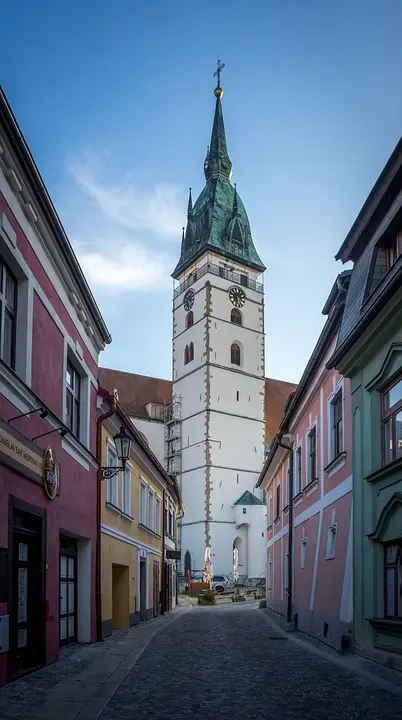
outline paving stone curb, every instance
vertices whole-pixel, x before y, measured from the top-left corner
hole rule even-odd
[[[402,673],[395,670],[389,669],[374,662],[353,654],[340,655],[334,648],[328,646],[316,639],[298,631],[293,632],[287,630],[287,624],[285,618],[272,610],[263,608],[258,610],[266,622],[278,633],[282,636],[298,645],[345,670],[352,672],[386,690],[402,697]]]

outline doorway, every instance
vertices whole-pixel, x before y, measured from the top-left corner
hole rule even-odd
[[[129,567],[127,566],[116,564],[112,564],[112,625],[113,629],[120,629],[129,627]]]
[[[159,612],[159,563],[154,561],[153,566],[153,615],[154,617],[158,616]]]
[[[10,611],[10,655],[9,674],[11,681],[44,665],[45,659],[45,576],[44,572],[45,542],[45,511],[38,508],[31,512],[24,508],[33,507],[14,498],[10,498],[11,564]]]
[[[64,536],[60,536],[59,586],[60,588],[59,599],[59,642],[61,647],[70,644],[77,643],[77,565],[78,545],[76,539]]]
[[[146,559],[141,557],[140,560],[140,620],[146,620],[146,574],[147,576],[146,569]]]

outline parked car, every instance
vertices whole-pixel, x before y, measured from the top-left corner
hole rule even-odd
[[[221,593],[232,588],[232,584],[230,580],[227,576],[223,575],[214,575],[212,584],[213,590],[217,593]]]

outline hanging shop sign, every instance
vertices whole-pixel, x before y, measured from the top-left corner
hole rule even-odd
[[[59,488],[59,470],[54,451],[51,447],[48,447],[44,453],[43,466],[43,483],[46,494],[50,500],[55,499]]]
[[[43,451],[20,433],[4,422],[0,420],[0,463],[7,465],[22,474],[34,481],[42,484],[43,462]]]
[[[166,550],[166,559],[175,560],[180,560],[181,558],[181,551],[179,550]]]

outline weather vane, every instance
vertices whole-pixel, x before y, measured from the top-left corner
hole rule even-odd
[[[220,78],[221,72],[224,68],[225,67],[225,63],[222,63],[218,54],[217,63],[217,69],[214,74],[214,77],[217,77],[217,88],[220,88]]]

